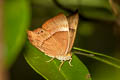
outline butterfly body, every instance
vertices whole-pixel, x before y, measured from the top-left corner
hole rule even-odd
[[[52,18],[45,22],[42,26],[42,28],[38,28],[32,31],[28,31],[27,34],[28,32],[28,39],[29,39],[31,44],[33,45],[41,51],[45,53],[45,55],[48,55],[50,57],[55,58],[62,61],[71,60],[72,60],[72,56],[71,51],[74,41],[76,33],[77,26],[78,22],[78,14],[75,14],[67,18],[64,14],[60,14]]]

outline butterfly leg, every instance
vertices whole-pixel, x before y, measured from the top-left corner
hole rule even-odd
[[[50,62],[54,60],[54,57],[49,60],[45,62]]]
[[[60,71],[62,66],[64,63],[64,61],[62,60],[60,65],[59,66],[59,71]]]
[[[69,65],[72,66],[73,66],[71,63],[72,59],[72,57],[69,61]]]

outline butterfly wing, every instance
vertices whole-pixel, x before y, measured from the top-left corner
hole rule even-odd
[[[39,49],[44,52],[45,52],[45,54],[52,57],[63,56],[65,52],[67,47],[69,47],[67,45],[69,44],[67,43],[68,39],[66,39],[67,35],[68,37],[67,32],[56,32],[55,34],[48,39],[44,41],[42,45]],[[64,34],[64,38],[63,36]]]
[[[49,32],[50,34],[54,34],[55,32],[62,31],[68,31],[69,30],[68,26],[68,22],[66,16],[65,15],[61,13],[61,14],[58,15],[52,18],[45,22],[42,26],[42,28]]]
[[[69,28],[69,32],[70,36],[69,39],[70,39],[69,43],[70,45],[69,46],[68,53],[71,52],[72,47],[75,39],[77,27],[79,18],[79,15],[77,13],[73,15],[68,17],[67,19],[68,19]]]
[[[67,31],[59,31],[61,32],[56,32],[53,36],[56,41],[60,43],[62,49],[63,49],[60,55],[63,56],[67,54],[69,47],[69,32]]]
[[[42,45],[39,49],[44,52],[48,55],[53,57],[54,56],[62,56],[66,54],[67,54],[67,53],[69,46],[69,28],[67,19],[65,15],[64,14],[60,14],[56,16],[45,22],[42,26],[43,29],[47,31],[51,34],[51,37],[44,41]]]
[[[31,30],[27,31],[28,37],[28,38],[30,41],[30,43],[36,47],[40,47],[44,41],[50,37],[51,36],[48,32],[41,28],[38,28],[33,31],[29,31]]]

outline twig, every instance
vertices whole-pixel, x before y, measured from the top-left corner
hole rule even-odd
[[[77,10],[77,8],[75,11],[71,9],[64,6],[57,1],[59,0],[53,0],[53,3],[59,8],[71,14],[75,13]],[[99,22],[97,21],[102,22],[110,22],[112,21],[101,20],[95,19],[91,19],[84,16],[80,13],[79,14],[79,19],[81,20],[90,21]]]

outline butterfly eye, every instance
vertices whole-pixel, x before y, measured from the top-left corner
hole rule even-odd
[[[39,31],[42,33],[43,33],[43,30]]]
[[[43,33],[43,30],[39,30],[41,31],[37,32],[37,34]]]

